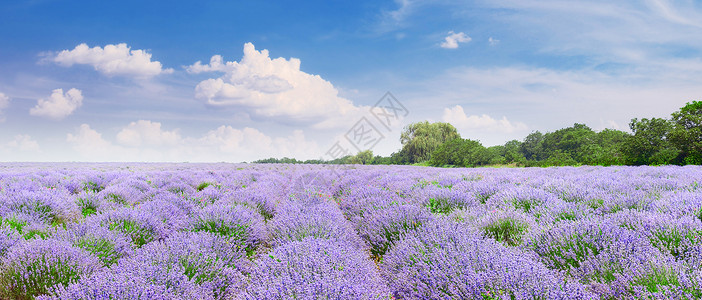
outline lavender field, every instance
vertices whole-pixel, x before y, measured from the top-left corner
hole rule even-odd
[[[0,165],[0,298],[5,299],[701,299],[702,291],[702,167],[604,167],[501,169],[442,169],[400,166],[393,167],[227,164],[4,164]]]

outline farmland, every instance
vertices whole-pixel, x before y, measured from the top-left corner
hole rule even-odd
[[[643,167],[581,167],[504,169],[444,169],[404,166],[343,166],[264,164],[31,164],[7,163],[0,166],[0,299],[688,299],[702,299],[702,168],[697,166]]]

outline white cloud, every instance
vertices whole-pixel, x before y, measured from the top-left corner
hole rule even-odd
[[[51,58],[52,61],[63,66],[69,67],[75,64],[80,64],[93,66],[99,72],[108,76],[130,76],[140,78],[147,78],[162,74],[172,73],[174,69],[163,69],[161,63],[157,61],[151,61],[151,54],[143,50],[132,50],[124,42],[116,45],[108,44],[103,48],[98,46],[90,48],[84,43],[77,46],[72,50],[64,50],[60,52],[55,56]]]
[[[68,133],[66,139],[79,154],[78,159],[80,161],[118,161],[123,160],[117,155],[126,153],[122,149],[116,148],[109,142],[103,139],[101,134],[94,130],[87,124],[82,124],[75,135]]]
[[[251,161],[262,158],[286,156],[300,158],[315,158],[320,156],[319,148],[315,142],[307,140],[301,130],[295,130],[289,137],[271,137],[256,129],[247,127],[242,129],[237,129],[230,126],[221,126],[205,133],[199,137],[183,137],[178,134],[178,130],[170,131],[163,130],[160,123],[143,120],[136,122],[132,122],[117,134],[116,139],[119,144],[114,144],[105,138],[87,124],[81,125],[75,134],[67,134],[67,140],[76,152],[80,160],[99,161],[135,161],[214,162],[223,161],[232,162]],[[147,138],[155,141],[147,142]]]
[[[118,142],[123,145],[130,146],[135,146],[147,145],[151,146],[174,145],[178,143],[181,139],[181,137],[177,130],[175,131],[167,131],[161,130],[161,123],[144,120],[140,120],[136,122],[132,122],[118,133],[116,137]]]
[[[205,70],[217,70],[226,72],[223,76],[202,81],[196,86],[195,97],[210,106],[243,108],[252,115],[283,122],[310,123],[318,127],[349,126],[362,114],[362,108],[354,106],[352,102],[339,96],[338,91],[332,84],[318,75],[309,74],[300,70],[300,60],[296,58],[279,58],[271,59],[267,50],[257,51],[252,43],[245,43],[244,48],[244,57],[238,62],[227,62],[223,64],[218,57],[213,57],[210,65],[193,65],[188,68],[193,72],[199,72]]]
[[[29,135],[20,135],[22,134],[14,136],[16,137],[13,140],[7,143],[8,147],[14,150],[18,150],[24,152],[40,152],[40,148],[38,142],[30,137]]]
[[[462,106],[458,105],[452,108],[444,108],[443,121],[450,123],[461,131],[485,131],[497,133],[511,133],[525,131],[529,128],[524,123],[518,122],[511,122],[505,116],[501,119],[495,119],[490,116],[485,114],[479,115],[467,115]]]
[[[54,89],[49,99],[39,99],[37,105],[30,109],[30,115],[51,118],[49,119],[60,120],[73,113],[76,109],[82,105],[83,96],[80,90],[73,88],[64,94],[62,89]]]
[[[496,39],[492,37],[489,37],[488,41],[490,46],[495,46],[499,44],[500,40]]]
[[[3,93],[0,92],[0,121],[3,121],[4,119],[3,114],[3,110],[9,106],[9,102],[10,98]]]
[[[445,37],[444,42],[440,45],[442,48],[449,49],[455,49],[459,47],[459,43],[466,43],[471,41],[472,39],[464,33],[462,32],[456,33],[452,31],[448,31],[448,36]]]
[[[187,72],[193,74],[197,74],[205,72],[223,72],[227,70],[227,66],[232,65],[231,61],[224,64],[222,55],[215,55],[211,57],[209,64],[202,65],[201,61],[198,61],[192,65],[185,67]]]

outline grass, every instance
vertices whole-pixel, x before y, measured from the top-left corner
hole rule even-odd
[[[155,239],[153,230],[148,229],[143,227],[138,224],[132,220],[116,220],[109,223],[108,228],[110,230],[115,230],[123,233],[130,237],[134,245],[138,248],[154,240]]]
[[[516,246],[522,243],[522,235],[528,230],[528,225],[521,221],[511,218],[503,218],[495,221],[482,228],[483,234],[486,237],[492,238],[510,246]]]

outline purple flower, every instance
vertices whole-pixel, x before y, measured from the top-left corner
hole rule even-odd
[[[97,258],[84,250],[74,247],[69,243],[56,240],[45,240],[37,239],[11,248],[1,260],[0,277],[0,294],[7,299],[30,299],[35,296],[47,293],[53,285],[66,285],[76,282],[81,278],[90,275],[101,268],[102,264]]]
[[[355,248],[346,246],[340,242],[323,239],[307,239],[302,241],[293,241],[276,248],[266,256],[259,259],[250,274],[250,283],[244,288],[245,292],[238,299],[254,299],[258,300],[267,299],[389,299],[390,294],[385,283],[379,275],[375,266],[364,253]]]

